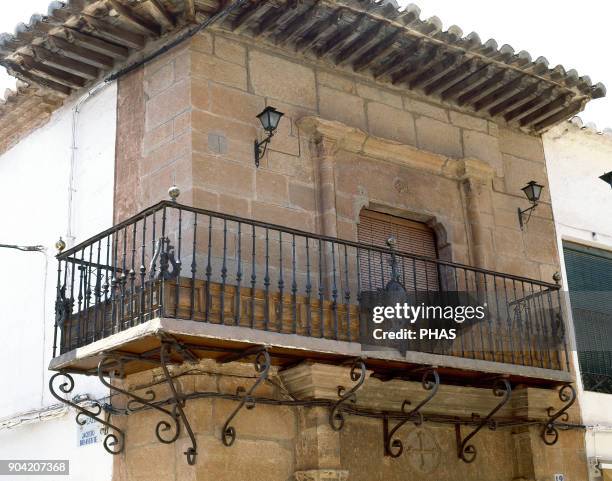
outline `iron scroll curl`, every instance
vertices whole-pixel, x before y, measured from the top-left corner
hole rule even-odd
[[[49,381],[49,389],[53,397],[62,403],[72,407],[77,410],[76,421],[80,426],[84,425],[86,421],[83,417],[88,417],[113,430],[113,432],[107,432],[103,442],[103,446],[106,451],[113,455],[121,454],[125,447],[125,435],[123,431],[109,421],[100,417],[102,410],[101,404],[97,401],[92,402],[93,412],[63,397],[57,393],[54,387],[55,380],[60,376],[64,377],[65,381],[58,386],[59,391],[64,394],[70,394],[73,390],[75,386],[74,378],[68,373],[60,371],[54,374]]]
[[[559,390],[558,395],[560,400],[566,404],[556,412],[554,411],[554,407],[548,407],[547,412],[549,418],[542,429],[541,436],[544,443],[550,446],[554,445],[558,441],[559,435],[558,429],[555,425],[555,420],[560,419],[566,423],[569,419],[568,411],[575,402],[577,397],[575,388],[570,384],[564,384]]]
[[[362,386],[365,381],[367,372],[365,363],[362,359],[358,359],[351,365],[350,376],[351,382],[357,382],[347,393],[344,386],[338,386],[338,395],[340,398],[334,405],[330,411],[329,420],[330,425],[334,431],[339,431],[343,428],[345,421],[344,415],[341,410],[342,404],[347,401],[356,402],[356,391]]]

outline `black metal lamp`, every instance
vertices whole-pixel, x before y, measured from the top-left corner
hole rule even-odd
[[[260,121],[263,128],[267,133],[267,135],[263,140],[259,142],[255,139],[254,145],[255,163],[256,167],[259,167],[259,162],[265,153],[267,146],[278,126],[280,119],[285,114],[268,105],[257,117]]]
[[[539,184],[535,181],[531,180],[526,186],[521,189],[525,194],[527,198],[532,204],[529,208],[522,210],[518,207],[518,214],[519,222],[521,229],[529,222],[531,215],[532,211],[537,207],[541,194],[542,190],[544,186]],[[524,220],[524,214],[530,213],[526,220]]]
[[[612,171],[610,171],[599,177],[599,178],[605,182],[610,185],[611,189],[612,187]]]

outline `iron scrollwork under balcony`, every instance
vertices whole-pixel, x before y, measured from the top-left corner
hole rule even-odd
[[[170,202],[162,201],[127,220],[58,255],[56,337],[61,354],[158,317],[197,321],[352,342],[361,342],[363,349],[396,349],[405,353],[406,345],[371,342],[371,307],[404,299],[408,302],[459,303],[465,299],[487,306],[488,316],[480,322],[462,323],[456,341],[415,344],[407,350],[564,371],[569,371],[569,360],[561,315],[561,298],[558,285],[407,253],[388,247],[381,247],[328,237]]]

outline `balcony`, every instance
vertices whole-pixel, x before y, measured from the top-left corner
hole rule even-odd
[[[396,251],[392,246],[382,248],[305,232],[164,201],[58,255],[56,318],[52,369],[87,373],[94,372],[101,356],[115,351],[136,360],[129,365],[133,371],[147,369],[161,339],[172,337],[197,357],[218,357],[222,352],[242,350],[265,344],[278,363],[290,365],[307,358],[334,363],[367,356],[368,366],[381,371],[397,371],[425,365],[435,366],[449,378],[464,379],[499,374],[511,377],[514,381],[539,385],[572,381],[558,285]],[[405,345],[390,340],[372,341],[372,306],[391,305],[397,300],[415,304],[458,302],[462,296],[487,308],[487,317],[481,321],[460,324],[456,340]]]

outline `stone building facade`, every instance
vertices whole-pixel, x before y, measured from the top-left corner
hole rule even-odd
[[[330,0],[272,1],[86,0],[52,4],[45,19],[0,40],[2,62],[27,85],[9,97],[27,127],[1,124],[8,146],[46,118],[50,110],[100,81],[118,82],[113,227],[75,246],[58,245],[55,331],[50,389],[55,398],[105,426],[104,448],[114,455],[114,481],[241,479],[275,481],[400,479],[574,481],[587,479],[587,461],[562,308],[556,304],[560,266],[541,133],[579,111],[589,101],[605,95],[605,87],[560,66],[549,68],[547,59],[464,34],[455,25],[444,32],[439,19],[420,20],[417,6],[399,10],[393,1]],[[465,290],[490,307],[490,321],[462,329],[461,348],[422,349],[371,348],[362,341],[364,297],[397,293],[410,285],[440,295]],[[363,233],[366,215],[430,239],[428,255],[396,249],[386,230],[371,227],[367,243]],[[71,374],[96,374],[112,395],[109,402],[79,407],[70,396],[75,384]],[[285,113],[257,168],[253,142],[264,137],[256,116],[267,106]],[[378,256],[377,286],[363,287],[361,252]],[[537,207],[520,223],[529,204],[521,190],[532,179],[545,187]],[[412,266],[413,280],[406,281],[405,261]]]

